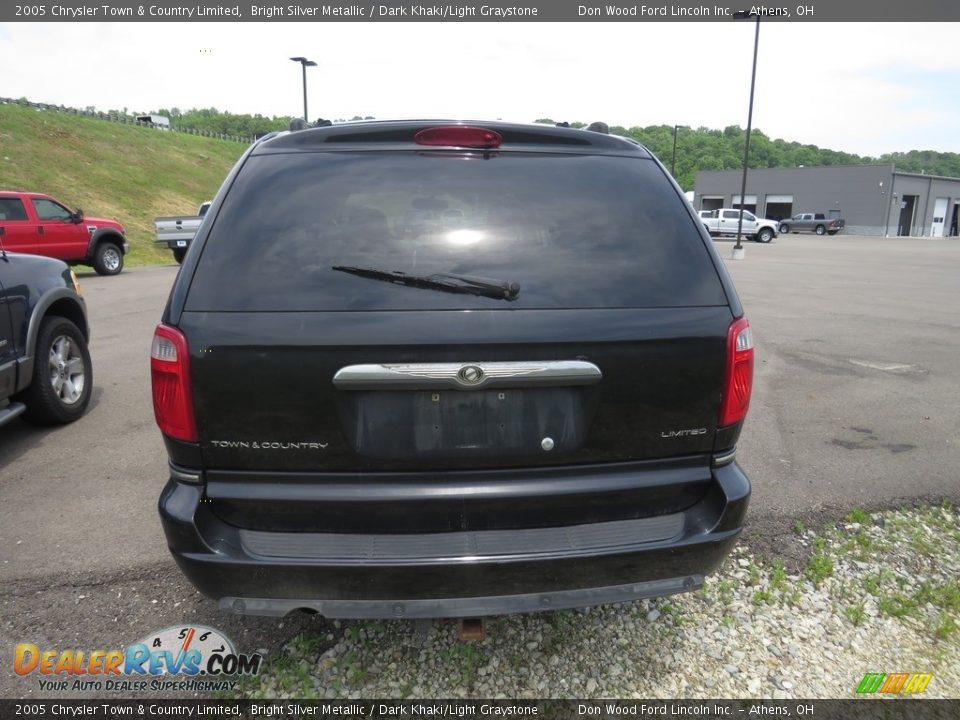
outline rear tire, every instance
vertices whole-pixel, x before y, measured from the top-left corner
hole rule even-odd
[[[68,319],[56,315],[42,320],[35,350],[33,371],[30,384],[18,397],[27,407],[22,417],[29,422],[40,425],[53,425],[70,423],[82,416],[90,400],[92,385],[92,363],[85,339],[79,329]]]
[[[186,253],[186,249],[173,249],[173,254],[174,258],[178,264],[182,264]]]
[[[826,234],[826,228],[822,225],[817,225],[815,229],[815,233],[819,236],[822,236]]]
[[[770,243],[773,238],[773,230],[769,228],[762,228],[755,237],[755,241],[762,243]]]
[[[780,233],[783,234],[789,234],[790,232],[790,228],[789,224],[782,224],[780,227]]]
[[[123,265],[123,253],[117,245],[111,242],[101,242],[96,248],[94,256],[93,265],[96,272],[101,275],[115,275],[121,272]]]

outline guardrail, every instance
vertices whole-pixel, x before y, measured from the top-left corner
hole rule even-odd
[[[197,135],[248,144],[253,141],[253,137],[243,137],[193,128],[177,126],[163,126],[150,122],[138,121],[137,116],[124,113],[87,110],[43,103],[36,103],[23,99],[16,99],[0,97],[0,104],[10,104],[34,108],[39,110],[63,113],[89,117],[117,123],[135,125],[157,129]]]

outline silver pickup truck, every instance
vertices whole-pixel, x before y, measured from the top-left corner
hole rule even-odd
[[[826,218],[823,213],[800,213],[787,220],[781,221],[779,230],[783,234],[803,232],[812,232],[821,236],[825,234],[834,235],[845,227],[845,221],[840,218]]]
[[[740,222],[740,210],[723,208],[716,210],[699,210],[699,216],[710,236],[731,235],[736,236]],[[749,211],[743,211],[742,235],[751,238],[756,242],[769,243],[777,236],[777,222],[770,220],[758,218]]]
[[[211,205],[211,200],[200,205],[196,216],[174,217],[159,217],[155,219],[155,244],[167,246],[173,253],[174,257],[178,263],[182,263],[190,243],[199,228],[206,213]]]

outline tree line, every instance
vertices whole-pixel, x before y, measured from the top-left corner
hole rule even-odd
[[[258,114],[237,114],[210,108],[184,110],[174,107],[169,109],[163,108],[150,113],[168,117],[175,126],[251,138],[266,132],[289,129],[293,116],[265,116]],[[375,119],[371,116],[353,116],[350,121]],[[337,118],[333,122],[347,122],[347,118]]]
[[[960,177],[960,153],[912,150],[908,152],[888,153],[875,157],[858,155],[780,139],[771,139],[758,129],[751,132],[749,168],[780,168],[784,167],[877,164],[894,164],[898,171]],[[699,128],[691,132],[683,146],[683,128],[678,129],[676,165],[680,184],[688,190],[693,188],[697,170],[725,170],[742,168],[745,137],[745,131],[738,126],[730,126],[721,131]],[[673,148],[658,137],[659,157],[663,160],[670,157]],[[692,155],[681,165],[681,147],[688,148]],[[670,130],[672,144],[672,128],[660,127],[660,134]],[[640,131],[644,136],[652,128],[644,128]],[[631,128],[630,135],[640,128]],[[651,135],[658,135],[656,127]]]
[[[673,151],[674,127],[667,124],[643,127],[610,126],[610,133],[631,137],[646,146],[669,168],[674,163],[676,180],[686,190],[692,190],[698,170],[733,170],[742,168],[746,130],[737,125],[728,126],[722,130],[677,126],[675,161]],[[760,130],[754,128],[751,133],[749,167],[753,169],[868,164],[894,164],[898,171],[955,177],[960,177],[960,153],[917,150],[884,154],[877,157],[863,156],[780,139],[772,139]],[[571,127],[586,127],[584,122],[569,123]],[[553,120],[545,118],[535,122],[553,124]]]
[[[650,149],[669,168],[672,162],[678,183],[686,190],[692,190],[698,170],[731,170],[741,168],[744,151],[745,130],[736,124],[720,130],[701,127],[679,126],[676,131],[676,158],[673,154],[674,126],[655,125],[644,127],[610,126],[611,133],[632,137]],[[956,177],[960,177],[960,154],[928,150],[888,153],[877,157],[863,156],[780,139],[772,139],[760,130],[754,128],[751,135],[750,168],[765,168],[893,163],[901,171]],[[253,137],[260,133],[288,129],[292,117],[237,114],[211,108],[182,110],[174,107],[151,112],[169,117],[174,125],[230,135]],[[534,122],[554,125],[553,119],[543,118]],[[348,120],[369,120],[375,118],[357,115]],[[572,122],[570,127],[585,127],[586,123]],[[336,118],[333,122],[344,122],[347,118]]]
[[[253,137],[260,133],[288,129],[291,118],[287,116],[277,116],[269,117],[258,114],[237,114],[219,111],[215,108],[199,108],[184,110],[174,107],[169,109],[165,108],[149,112],[170,118],[172,125],[184,128],[189,128],[244,137]]]

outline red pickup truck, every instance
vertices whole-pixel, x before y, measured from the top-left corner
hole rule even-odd
[[[90,264],[100,275],[116,275],[122,270],[125,255],[129,249],[122,225],[115,220],[84,217],[82,210],[73,211],[49,196],[39,193],[11,191],[0,191],[0,245],[7,251],[34,254],[56,258],[71,264]]]

